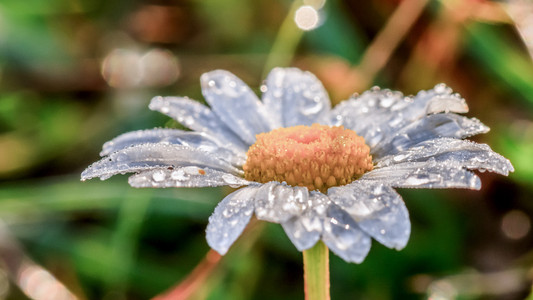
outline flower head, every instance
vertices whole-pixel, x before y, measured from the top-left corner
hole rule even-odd
[[[442,83],[413,97],[404,97],[401,93],[375,88],[331,108],[329,98],[321,83],[312,74],[295,69],[276,68],[271,72],[262,88],[262,102],[245,83],[227,71],[217,70],[202,75],[201,80],[203,94],[210,108],[188,98],[174,97],[155,97],[149,107],[173,118],[193,131],[160,128],[126,133],[104,144],[101,155],[105,157],[82,172],[82,180],[98,177],[106,179],[115,174],[133,172],[128,182],[134,187],[194,187],[221,186],[242,187],[221,200],[210,218],[207,230],[207,241],[213,249],[224,255],[241,233],[254,213],[258,219],[279,223],[298,250],[303,251],[321,240],[335,253],[349,262],[362,262],[370,249],[371,237],[390,248],[401,249],[407,244],[410,233],[409,215],[403,200],[393,188],[458,188],[479,189],[482,183],[472,170],[485,170],[505,175],[514,170],[510,162],[487,146],[462,139],[490,130],[478,120],[458,115],[469,111],[465,101]]]
[[[287,128],[279,128],[267,133],[257,134],[257,140],[249,149],[247,153],[247,160],[243,167],[245,179],[265,183],[272,181],[285,182],[292,186],[304,186],[311,190],[319,190],[325,194],[329,187],[348,184],[373,168],[372,159],[369,153],[369,147],[364,143],[364,139],[358,136],[354,131],[340,127],[332,127],[324,125],[314,124],[310,126],[301,125]]]

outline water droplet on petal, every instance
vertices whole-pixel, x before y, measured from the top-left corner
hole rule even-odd
[[[161,182],[161,181],[165,180],[166,175],[165,174],[163,171],[156,171],[158,172],[154,172],[152,175],[153,180],[157,182]]]
[[[446,85],[442,83],[438,84],[434,87],[435,92],[439,94],[441,94],[445,92],[446,90]]]
[[[232,213],[231,210],[226,208],[222,213],[225,218],[227,218],[231,217]]]
[[[174,180],[180,181],[184,181],[188,179],[189,177],[190,176],[186,176],[184,170],[183,172],[182,168],[171,173],[171,178]]]
[[[183,170],[185,174],[192,175],[196,175],[200,174],[200,168],[193,166],[188,166],[181,169]]]

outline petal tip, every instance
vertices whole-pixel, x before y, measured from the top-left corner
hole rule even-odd
[[[92,165],[87,168],[81,173],[81,177],[80,180],[83,181],[85,181],[94,178],[94,177],[91,173]]]
[[[200,77],[200,82],[202,86],[202,87],[207,84],[208,84],[210,80],[218,79],[218,78],[222,76],[227,76],[234,77],[236,76],[232,73],[226,70],[220,69],[216,69],[211,71],[203,73]]]
[[[164,102],[164,97],[160,96],[156,96],[152,98],[148,106],[150,110],[154,110],[152,111],[158,110],[163,106]]]
[[[506,170],[507,170],[506,174],[503,175],[507,176],[509,175],[509,173],[513,173],[515,171],[514,167],[509,159],[506,159],[506,163],[505,161],[506,166]]]

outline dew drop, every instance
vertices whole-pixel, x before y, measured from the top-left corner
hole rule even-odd
[[[188,166],[181,169],[183,170],[185,174],[192,175],[196,175],[200,174],[200,168],[193,166]]]
[[[154,172],[152,175],[153,180],[157,182],[161,182],[161,181],[165,180],[166,176],[164,172],[162,171],[156,171],[158,172]]]
[[[181,169],[180,169],[171,173],[171,178],[174,180],[180,181],[184,181],[188,179],[189,177],[185,175],[185,172]]]
[[[445,92],[446,90],[446,85],[442,83],[438,84],[434,87],[435,92],[439,94],[441,94]]]
[[[230,209],[224,209],[223,213],[222,213],[225,218],[227,218],[231,217],[232,213]]]
[[[388,98],[381,99],[380,104],[381,107],[387,108],[391,106],[394,102],[394,98],[392,97],[386,97]]]
[[[241,186],[240,182],[237,179],[237,178],[229,174],[226,174],[222,175],[222,180],[231,187],[237,187]]]
[[[426,184],[430,182],[431,181],[427,178],[421,178],[411,177],[407,179],[406,182],[408,185],[415,186]]]
[[[400,154],[398,155],[397,155],[393,157],[393,161],[398,162],[403,160],[407,158],[409,156],[405,154]]]
[[[123,153],[119,153],[116,157],[115,160],[118,162],[122,162],[128,160],[128,158],[129,158],[127,154]]]

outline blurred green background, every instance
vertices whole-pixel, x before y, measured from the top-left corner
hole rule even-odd
[[[205,238],[206,221],[216,205],[231,188],[147,190],[130,188],[124,175],[105,181],[79,182],[81,170],[97,159],[102,143],[125,131],[178,124],[146,108],[151,97],[158,95],[184,95],[202,101],[198,78],[203,72],[220,68],[232,71],[258,92],[265,73],[274,65],[292,65],[315,73],[324,83],[334,104],[374,85],[400,90],[409,95],[443,81],[465,97],[471,109],[467,116],[475,116],[491,128],[490,133],[472,139],[487,144],[512,161],[516,171],[507,178],[481,172],[482,191],[446,190],[400,190],[409,209],[413,228],[409,245],[399,253],[374,242],[366,260],[361,265],[349,264],[331,254],[331,291],[333,299],[522,299],[530,294],[533,265],[531,221],[533,211],[533,63],[529,49],[533,49],[533,3],[528,1],[434,0],[305,1],[271,0],[177,0],[115,1],[93,0],[1,0],[0,5],[0,215],[0,267],[0,299],[47,299],[43,276],[25,276],[14,262],[30,259],[51,273],[81,299],[148,299],[171,289],[185,279],[180,293],[194,299],[304,299],[301,256],[278,225],[258,223],[250,227],[221,261],[204,259],[209,250]],[[320,27],[306,32],[297,29],[292,18],[295,9],[307,3],[317,9]]]

